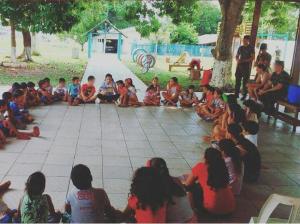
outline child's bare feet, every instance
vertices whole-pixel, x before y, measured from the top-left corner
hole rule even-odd
[[[40,131],[39,127],[35,126],[33,128],[33,137],[39,137],[40,133]]]
[[[30,140],[31,139],[29,135],[24,133],[18,133],[16,137],[18,138],[16,139],[25,140]]]
[[[8,181],[4,182],[4,183],[0,185],[0,192],[2,192],[8,190],[11,184],[11,182],[9,181]]]

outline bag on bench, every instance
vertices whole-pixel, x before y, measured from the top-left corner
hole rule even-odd
[[[298,85],[289,85],[288,92],[288,102],[291,104],[295,104],[300,105],[300,86]]]

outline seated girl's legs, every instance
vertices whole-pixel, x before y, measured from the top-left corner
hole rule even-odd
[[[1,193],[7,191],[9,188],[11,184],[11,182],[10,181],[6,181],[6,182],[0,184],[0,191]]]
[[[181,106],[184,107],[192,107],[193,103],[193,102],[186,100],[181,100],[180,103]]]
[[[122,94],[124,95],[120,95],[120,102],[119,106],[122,107],[127,107],[128,105],[128,99],[129,101],[128,96],[127,94]]]

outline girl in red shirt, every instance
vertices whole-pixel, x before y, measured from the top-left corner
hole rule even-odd
[[[137,169],[134,175],[131,186],[129,199],[128,200],[128,204],[124,212],[124,216],[128,219],[134,215],[137,223],[166,223],[166,213],[168,197],[167,189],[165,184],[162,178],[156,169],[148,167],[143,167],[138,169]]]
[[[192,168],[192,171],[186,181],[186,184],[188,188],[193,186],[197,180],[198,181],[203,192],[203,200],[202,205],[203,209],[212,214],[219,215],[224,215],[229,214],[233,212],[235,208],[235,199],[232,191],[229,185],[229,174],[223,158],[221,152],[214,148],[208,148],[205,152],[205,163],[199,163]],[[190,197],[195,200],[202,200],[199,198]],[[196,204],[194,200],[193,204]]]

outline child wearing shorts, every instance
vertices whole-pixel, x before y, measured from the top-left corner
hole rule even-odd
[[[40,104],[40,100],[38,92],[35,88],[35,84],[32,82],[28,82],[27,85],[28,89],[27,98],[27,104],[29,107],[32,106],[38,106]]]
[[[88,79],[87,83],[86,83],[81,86],[80,97],[81,102],[86,103],[95,103],[95,100],[97,96],[95,96],[96,90],[95,85],[94,87],[95,81],[95,77],[93,76],[89,76]]]
[[[72,78],[72,82],[68,87],[68,101],[69,105],[73,106],[77,106],[80,102],[79,93],[80,95],[80,81],[79,77],[74,77]]]
[[[180,104],[183,107],[192,107],[192,106],[197,104],[198,103],[198,99],[194,91],[195,87],[194,85],[190,85],[186,90],[180,93],[180,98],[179,96]]]

